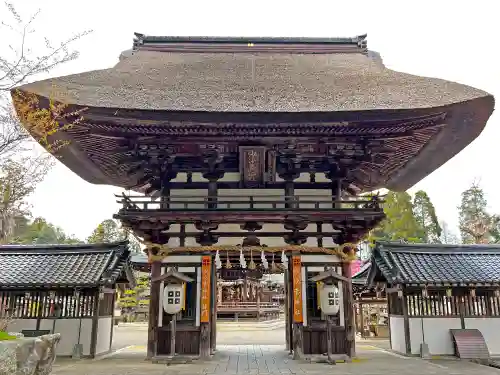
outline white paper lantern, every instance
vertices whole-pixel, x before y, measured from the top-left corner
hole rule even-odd
[[[334,285],[326,285],[324,283],[320,292],[320,297],[321,309],[324,314],[329,315],[335,315],[339,312],[340,306],[339,289]]]
[[[175,314],[181,311],[183,304],[184,298],[185,298],[182,284],[169,284],[164,287],[163,296],[163,307],[164,311],[168,314]]]

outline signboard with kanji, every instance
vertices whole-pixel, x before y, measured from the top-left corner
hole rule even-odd
[[[295,323],[303,323],[302,300],[302,281],[301,264],[301,260],[300,256],[292,256],[292,266],[293,288],[293,319]]]
[[[210,320],[210,302],[211,280],[211,256],[202,256],[201,279],[201,284],[200,317],[200,323],[208,323]]]

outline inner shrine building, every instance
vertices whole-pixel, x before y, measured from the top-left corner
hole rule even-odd
[[[449,160],[479,135],[493,111],[494,99],[490,94],[461,84],[402,73],[386,68],[379,54],[368,49],[365,35],[352,38],[257,38],[167,37],[136,34],[131,50],[122,52],[115,67],[30,83],[12,90],[13,102],[21,122],[36,139],[40,139],[40,128],[31,122],[33,112],[59,102],[64,111],[53,111],[60,129],[49,136],[49,143],[58,144],[59,160],[88,183],[119,186],[128,192],[116,197],[122,206],[115,217],[146,242],[152,281],[149,319],[148,356],[152,359],[173,353],[207,357],[216,349],[217,277],[228,279],[231,272],[239,279],[252,272],[284,272],[285,284],[286,345],[295,358],[324,353],[349,358],[355,355],[355,336],[350,261],[356,257],[356,243],[384,218],[381,199],[375,194],[362,195],[380,188],[405,191]],[[183,298],[179,313],[166,314],[163,289],[168,276],[185,281]],[[321,301],[322,291],[328,284],[330,308]]]

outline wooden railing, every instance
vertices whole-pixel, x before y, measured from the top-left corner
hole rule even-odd
[[[186,211],[213,210],[221,211],[242,210],[266,211],[267,210],[288,210],[299,211],[322,210],[350,210],[354,209],[373,210],[381,210],[380,204],[382,201],[376,197],[361,197],[354,200],[345,200],[339,201],[333,200],[331,196],[302,195],[298,196],[269,195],[263,196],[222,196],[214,197],[184,196],[154,197],[134,195],[134,196],[117,195],[117,202],[122,204],[123,210]]]

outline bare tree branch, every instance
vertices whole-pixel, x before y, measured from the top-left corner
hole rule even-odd
[[[6,12],[0,10],[0,14],[9,18],[0,20],[0,41],[2,53],[0,57],[0,208],[0,243],[8,241],[14,230],[16,217],[29,215],[29,207],[26,200],[35,190],[55,161],[51,153],[64,145],[50,140],[52,134],[62,129],[67,129],[80,119],[79,113],[66,113],[66,108],[64,104],[51,101],[49,108],[41,108],[35,95],[29,96],[14,93],[14,100],[17,100],[17,113],[14,112],[9,92],[18,85],[22,84],[41,73],[47,73],[55,67],[78,58],[78,52],[69,48],[71,44],[91,32],[87,31],[76,34],[56,45],[52,45],[47,37],[43,38],[44,44],[31,39],[35,34],[34,22],[41,11],[37,11],[25,21],[11,2],[4,2]],[[30,134],[49,151],[40,153],[34,150],[35,145]],[[21,124],[20,119],[30,127],[28,132]],[[36,53],[31,49],[29,45],[36,46]],[[10,33],[15,37],[5,36]]]
[[[7,29],[19,35],[19,41],[17,46],[8,45],[14,56],[10,57],[0,57],[0,91],[9,91],[16,86],[25,82],[31,77],[41,73],[47,73],[55,67],[78,58],[79,54],[77,50],[71,50],[68,48],[72,43],[89,34],[92,30],[88,30],[74,35],[67,39],[60,42],[59,46],[55,47],[45,37],[45,50],[36,54],[31,53],[31,49],[27,48],[27,40],[29,35],[34,33],[35,29],[32,26],[37,17],[40,12],[39,10],[25,22],[24,22],[12,3],[6,2],[4,4],[15,23],[4,21],[0,23],[1,28]]]

